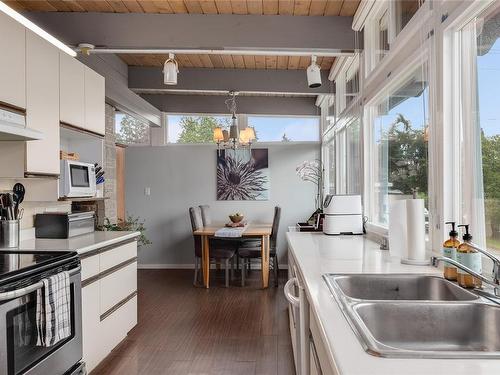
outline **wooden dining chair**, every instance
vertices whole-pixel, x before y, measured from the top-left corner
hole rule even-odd
[[[245,242],[240,245],[238,249],[238,257],[243,260],[241,275],[241,285],[245,287],[245,280],[247,269],[250,265],[252,259],[257,259],[261,258],[261,252],[262,240],[253,240],[250,242]],[[272,229],[270,240],[270,258],[272,261],[271,266],[273,270],[275,286],[278,287],[279,268],[277,252],[277,240],[280,221],[281,213],[281,207],[275,206]]]
[[[225,264],[225,283],[226,287],[229,287],[230,277],[230,270],[232,278],[234,270],[233,267],[233,261],[238,247],[233,245],[222,246],[216,241],[211,241],[210,246],[210,263],[213,259],[217,263],[222,263],[223,260]],[[196,286],[198,282],[198,273],[201,268],[202,248],[201,236],[197,235],[193,235],[194,239],[195,260],[194,285]],[[200,207],[189,207],[189,213],[193,232],[204,227],[203,221]]]

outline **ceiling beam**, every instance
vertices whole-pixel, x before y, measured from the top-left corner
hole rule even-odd
[[[178,77],[178,84],[174,86],[168,86],[163,83],[163,76],[162,69],[158,67],[129,67],[128,78],[128,87],[134,91],[141,93],[178,91],[195,92],[226,92],[231,90],[251,94],[291,94],[309,96],[321,94],[331,94],[335,90],[332,82],[328,80],[328,71],[322,71],[323,86],[314,89],[308,88],[306,71],[302,70],[281,70],[249,69],[214,69],[192,68],[181,68]]]
[[[244,114],[303,116],[319,116],[319,109],[315,106],[316,97],[293,97],[259,96],[239,96],[237,99],[237,112]],[[179,95],[161,94],[149,95],[141,95],[144,99],[163,112],[172,113],[224,114],[230,114],[225,102],[228,96],[210,95]]]
[[[90,43],[98,47],[129,49],[212,49],[267,50],[271,51],[290,50],[307,52],[311,50],[329,52],[352,52],[355,48],[355,34],[351,27],[353,17],[325,16],[306,16],[238,15],[165,14],[113,13],[30,12],[23,13],[34,22],[67,44],[75,46],[81,43]]]

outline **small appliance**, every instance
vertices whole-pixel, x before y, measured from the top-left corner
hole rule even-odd
[[[329,235],[354,234],[363,234],[363,219],[361,199],[361,195],[327,195],[324,202],[324,209],[323,209],[325,217],[323,223],[323,233]]]
[[[61,239],[65,239],[79,235],[95,232],[95,218],[94,211],[89,211],[87,212],[61,213],[48,213],[36,214],[35,219],[35,237],[38,238]]]
[[[61,160],[61,168],[59,184],[59,193],[60,197],[94,197],[96,194],[96,176],[94,163],[93,164],[70,160]]]

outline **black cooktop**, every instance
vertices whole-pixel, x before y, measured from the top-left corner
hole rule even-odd
[[[76,252],[68,251],[24,251],[20,250],[12,251],[8,251],[0,250],[0,286],[21,278],[28,278],[52,268],[72,263],[74,261],[78,262],[78,257]]]

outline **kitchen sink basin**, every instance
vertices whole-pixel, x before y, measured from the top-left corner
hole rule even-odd
[[[352,305],[351,323],[362,339],[368,352],[375,355],[391,357],[454,358],[500,358],[500,336],[498,332],[500,325],[500,307],[481,303],[466,303],[410,302],[406,303],[390,302],[383,303],[373,302],[363,302]]]
[[[366,351],[373,355],[385,357],[412,358],[500,358],[500,306],[493,303],[442,278],[431,275],[407,274],[325,274],[323,277],[346,318]]]
[[[370,300],[419,300],[442,301],[470,301],[478,299],[478,296],[440,277],[429,275],[401,274],[352,274],[348,275],[325,275],[324,277],[332,292],[339,292],[345,296],[353,299]]]

